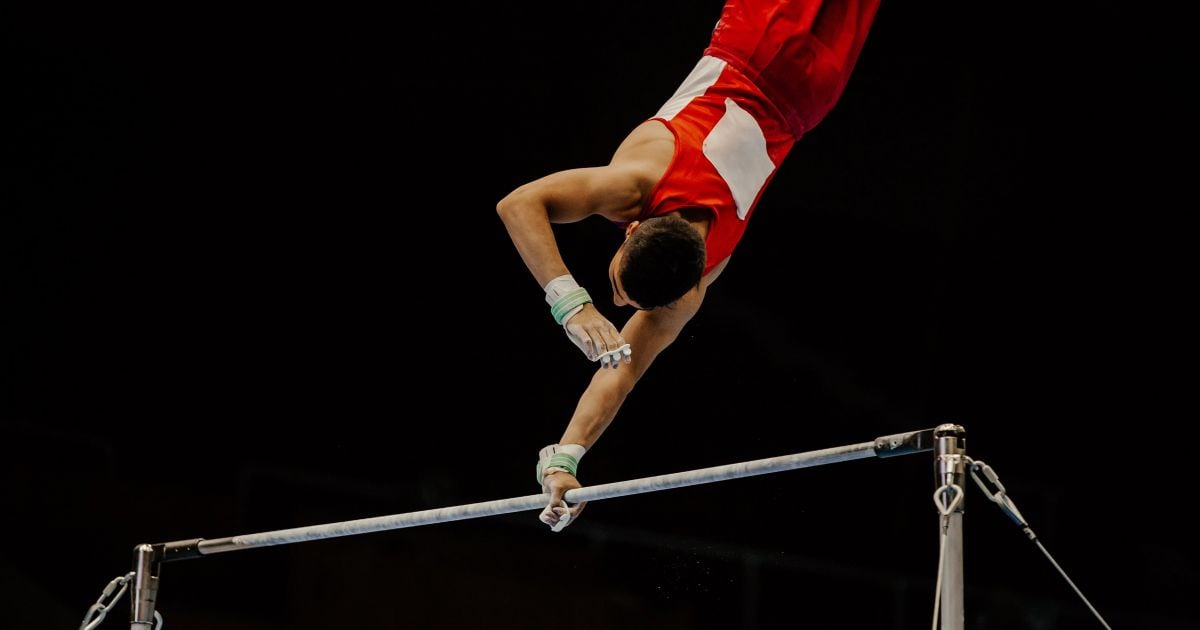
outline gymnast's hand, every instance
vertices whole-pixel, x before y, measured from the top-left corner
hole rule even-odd
[[[581,502],[569,508],[565,507],[564,495],[570,490],[582,487],[576,477],[566,472],[555,472],[544,477],[543,484],[545,491],[549,493],[551,497],[549,503],[539,516],[540,520],[548,525],[556,532],[574,521],[585,507],[587,502]]]
[[[577,313],[565,322],[564,327],[568,337],[585,355],[591,361],[599,361],[602,368],[617,368],[623,363],[627,364],[631,362],[631,350],[617,329],[589,302]]]

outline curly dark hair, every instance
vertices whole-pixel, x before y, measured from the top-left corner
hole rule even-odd
[[[624,244],[625,253],[619,274],[626,296],[646,310],[671,304],[698,285],[705,267],[706,247],[700,233],[685,220],[674,215],[645,219]]]

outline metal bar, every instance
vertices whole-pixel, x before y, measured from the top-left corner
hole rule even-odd
[[[875,441],[645,478],[586,487],[569,491],[565,498],[570,502],[592,501],[709,483],[861,459],[919,452],[932,449],[928,440],[922,438],[927,432],[909,432],[880,438]],[[175,552],[164,554],[164,561],[178,560],[232,551],[340,537],[545,508],[547,497],[543,494],[519,497],[399,514],[208,540],[196,539],[165,544],[165,548]]]

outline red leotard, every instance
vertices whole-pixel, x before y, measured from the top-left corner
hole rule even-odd
[[[711,212],[705,275],[730,255],[744,233],[746,223],[766,185],[797,139],[820,122],[840,97],[860,51],[880,0],[728,0],[703,57],[675,94],[652,119],[662,122],[675,135],[675,151],[670,165],[645,202],[639,221],[685,208],[703,208]]]

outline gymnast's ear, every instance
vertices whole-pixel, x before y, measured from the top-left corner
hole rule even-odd
[[[626,227],[625,234],[626,238],[630,237],[641,225],[640,221],[635,220],[629,223]]]

